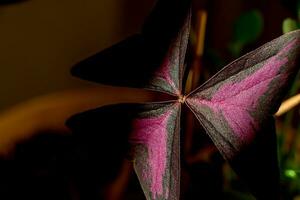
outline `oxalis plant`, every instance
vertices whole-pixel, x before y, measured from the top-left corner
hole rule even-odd
[[[186,107],[192,112],[211,139],[221,154],[229,163],[233,169],[246,184],[257,199],[279,199],[279,174],[276,145],[276,133],[273,115],[278,108],[291,82],[294,78],[299,66],[300,48],[300,31],[295,31],[282,36],[239,58],[226,66],[206,82],[187,94],[183,91],[185,72],[186,50],[188,46],[191,14],[191,1],[183,0],[159,0],[146,22],[140,34],[135,35],[81,62],[71,70],[74,75],[90,81],[117,86],[143,88],[157,92],[157,96],[161,96],[161,101],[145,103],[127,103],[102,107],[73,116],[67,121],[67,125],[72,129],[75,134],[101,134],[101,138],[97,143],[108,148],[103,154],[108,154],[107,158],[116,160],[112,166],[106,169],[108,174],[113,174],[124,157],[132,161],[133,165],[141,186],[147,199],[160,200],[165,199],[174,200],[180,198],[180,186],[181,144],[180,140],[182,132],[180,126],[182,108]]]

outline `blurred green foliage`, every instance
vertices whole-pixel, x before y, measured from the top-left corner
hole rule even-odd
[[[283,33],[287,33],[291,31],[295,30],[299,28],[299,23],[295,20],[291,18],[286,18],[283,22]]]
[[[283,33],[287,33],[291,31],[293,31],[300,28],[300,0],[295,1],[295,0],[293,1],[286,1],[286,3],[297,16],[297,19],[289,18],[287,18],[284,20],[282,25]],[[296,10],[293,9],[297,8],[296,9]],[[290,4],[287,4],[288,3]]]
[[[232,41],[229,45],[229,49],[231,53],[234,57],[236,57],[240,56],[242,50],[245,46],[250,44],[258,39],[263,31],[264,24],[264,20],[262,15],[260,11],[256,10],[252,10],[242,14],[239,18],[235,21],[233,29],[233,37]]]

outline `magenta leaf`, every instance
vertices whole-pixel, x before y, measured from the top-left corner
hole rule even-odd
[[[134,167],[146,195],[147,199],[177,199],[179,196],[179,184],[180,180],[179,173],[180,166],[179,153],[179,131],[180,105],[178,102],[173,103],[155,104],[148,106],[144,105],[145,111],[139,113],[138,117],[133,120],[132,127],[132,133],[129,140],[133,147],[134,155]]]
[[[272,112],[278,108],[278,104],[274,99],[279,99],[283,90],[289,82],[291,76],[295,75],[296,63],[294,53],[299,51],[299,38],[297,33],[292,33],[275,40],[259,49],[249,54],[225,68],[218,74],[204,85],[204,90],[201,86],[186,99],[189,106],[206,129],[208,133],[225,158],[230,159],[245,146],[252,142],[264,119],[273,114]],[[232,66],[240,62],[244,62],[244,65],[236,66],[239,70],[229,76],[230,72]],[[246,68],[244,66],[248,64],[251,57],[254,63]],[[227,77],[224,80],[216,81],[220,77]],[[211,85],[207,89],[207,85]]]
[[[154,73],[153,79],[150,82],[149,88],[178,96],[181,96],[182,86],[183,70],[185,58],[186,51],[189,37],[190,23],[191,14],[190,12],[184,22],[183,26],[175,39],[171,44],[161,66]]]
[[[190,15],[190,10],[191,0],[159,0],[145,23],[141,32],[126,39],[112,46],[85,59],[74,66],[71,71],[73,75],[90,81],[111,85],[127,87],[144,88],[164,92],[175,95],[178,95],[181,89],[185,54],[189,37]]]

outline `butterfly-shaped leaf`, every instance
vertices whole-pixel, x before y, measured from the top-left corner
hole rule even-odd
[[[276,149],[276,137],[275,133],[273,115],[278,108],[280,103],[289,84],[293,79],[298,69],[300,49],[300,32],[296,31],[282,36],[249,53],[228,65],[204,84],[186,96],[182,92],[182,82],[185,54],[188,42],[188,37],[190,18],[189,2],[181,0],[170,1],[163,0],[158,2],[157,6],[141,34],[123,42],[81,63],[74,68],[73,73],[82,77],[102,83],[117,85],[140,87],[167,93],[177,97],[177,99],[165,102],[131,105],[127,113],[134,113],[128,125],[129,127],[128,140],[133,153],[134,167],[147,199],[179,199],[180,177],[180,139],[179,135],[180,125],[180,111],[182,106],[187,105],[195,115],[223,156],[246,182],[257,198],[264,199],[273,195],[275,199],[279,197],[273,192],[278,190],[278,169]],[[89,118],[88,112],[74,117],[69,122],[69,126],[75,130],[75,124],[81,122],[77,118]],[[169,5],[175,5],[169,15]],[[120,65],[123,69],[119,70]]]

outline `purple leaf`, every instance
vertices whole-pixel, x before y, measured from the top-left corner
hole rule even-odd
[[[207,131],[225,158],[230,159],[245,146],[251,143],[255,137],[256,132],[260,131],[260,126],[264,119],[272,115],[271,111],[276,110],[278,103],[274,100],[280,97],[283,90],[290,81],[290,76],[296,75],[297,53],[299,50],[299,37],[296,33],[284,36],[245,56],[239,59],[245,61],[245,66],[249,59],[261,59],[246,68],[242,65],[234,66],[240,69],[228,76],[232,67],[237,61],[225,68],[213,78],[207,82],[204,86],[215,83],[202,91],[202,87],[198,88],[192,95],[187,98],[187,102],[197,117],[208,130]],[[217,82],[218,77],[226,77],[226,79]],[[273,51],[273,54],[269,54]]]
[[[148,199],[178,199],[179,195],[179,161],[179,130],[180,104],[177,102],[173,103],[157,104],[153,104],[149,110],[146,108],[150,106],[145,106],[146,111],[139,113],[137,118],[133,120],[132,133],[130,137],[130,141],[134,149],[134,164],[135,170],[139,178],[145,193]]]
[[[182,87],[182,83],[184,63],[185,57],[189,36],[191,13],[189,13],[185,20],[183,25],[176,38],[172,42],[160,68],[154,72],[153,78],[150,82],[149,88],[159,91],[165,92],[177,96],[181,96]]]

